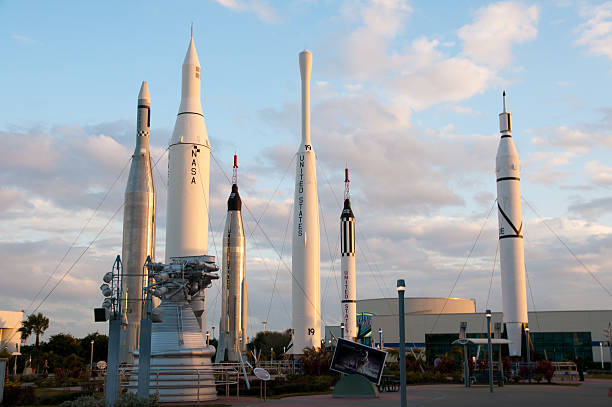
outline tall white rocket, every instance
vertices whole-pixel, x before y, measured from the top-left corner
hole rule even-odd
[[[297,354],[303,354],[304,348],[316,346],[320,346],[321,335],[320,270],[320,237],[315,153],[310,140],[310,83],[312,64],[312,54],[305,49],[299,55],[302,89],[302,136],[296,159],[296,174],[294,204],[294,217],[292,247],[292,309],[293,343],[292,353]]]
[[[509,356],[521,356],[522,334],[523,330],[528,322],[525,274],[522,213],[521,202],[519,159],[511,134],[511,116],[506,107],[506,95],[504,91],[503,96],[503,112],[499,114],[500,130],[501,136],[497,152],[496,161],[497,193],[500,257],[502,285],[503,316],[508,338],[513,343],[509,345]]]
[[[168,183],[165,262],[169,265],[172,257],[207,255],[208,249],[209,178],[210,168],[210,145],[207,134],[201,103],[201,69],[192,35],[182,67],[182,84],[181,101],[168,151]],[[204,309],[204,290],[191,297],[191,304],[201,327],[206,325],[202,317]]]
[[[348,167],[345,170],[345,186],[344,207],[341,216],[341,261],[342,283],[342,298],[341,302],[342,312],[342,321],[344,324],[344,339],[355,341],[358,336],[356,318],[356,277],[355,254],[355,218],[351,208],[349,188],[349,178]]]
[[[247,323],[247,288],[245,276],[245,238],[241,212],[241,199],[238,191],[237,180],[237,156],[234,154],[234,160],[232,190],[227,203],[228,209],[223,236],[222,271],[222,299],[221,316],[219,326],[219,339],[215,362],[230,361],[240,361],[239,352],[245,351],[247,342],[246,333]]]
[[[120,363],[133,363],[133,352],[138,349],[143,293],[142,291],[147,282],[143,274],[143,268],[148,256],[154,259],[155,239],[156,196],[154,185],[149,144],[150,124],[150,110],[151,102],[146,80],[142,85],[138,96],[137,115],[137,129],[136,144],[132,159],[127,185],[125,189],[122,252],[123,266],[122,297],[124,301],[123,329],[121,332]]]

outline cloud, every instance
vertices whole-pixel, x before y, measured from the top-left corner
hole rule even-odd
[[[246,12],[253,12],[260,20],[267,22],[274,22],[278,21],[278,12],[265,0],[213,0],[222,6],[239,13]]]
[[[359,26],[348,33],[344,33],[337,39],[340,55],[336,56],[332,70],[347,81],[373,85],[384,91],[385,96],[397,103],[411,109],[425,109],[440,102],[459,102],[484,91],[491,86],[500,82],[500,71],[510,63],[513,46],[534,39],[537,35],[538,10],[536,6],[528,6],[521,3],[505,2],[495,3],[477,10],[474,22],[461,27],[457,32],[458,39],[463,42],[463,49],[453,56],[446,40],[442,44],[439,38],[418,37],[409,42],[403,39],[398,43],[399,38],[413,13],[413,9],[405,1],[368,1],[356,7],[354,2],[346,3],[343,8],[345,17],[358,22]]]
[[[591,151],[596,140],[594,136],[578,129],[574,129],[564,126],[558,126],[560,127],[553,128],[549,127],[540,129],[537,132],[544,135],[535,137],[530,141],[539,146],[544,146],[556,149],[564,149],[580,155],[588,154]]]
[[[589,174],[593,183],[601,186],[608,185],[612,185],[612,167],[606,166],[600,164],[596,161],[589,161],[585,167]]]
[[[25,45],[35,45],[40,44],[39,41],[33,39],[24,35],[16,34],[12,34],[11,37],[12,39]]]
[[[536,26],[539,18],[539,12],[537,6],[528,6],[522,3],[514,2],[497,2],[480,9],[475,12],[476,18],[474,22],[460,28],[457,35],[464,43],[464,53],[474,58],[476,62],[495,67],[502,67],[508,65],[511,61],[511,46],[531,40],[537,36],[538,31]]]
[[[586,21],[578,27],[578,37],[576,44],[587,47],[589,53],[596,56],[605,56],[612,60],[612,2],[609,1],[599,5],[593,6],[590,5],[582,7],[580,14]]]
[[[612,197],[607,197],[603,198],[599,198],[588,200],[584,200],[571,204],[568,209],[571,213],[576,214],[581,217],[588,220],[596,220],[601,217],[612,212]]]

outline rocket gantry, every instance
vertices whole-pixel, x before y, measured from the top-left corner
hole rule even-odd
[[[154,185],[149,144],[150,124],[150,109],[151,103],[146,80],[142,85],[138,96],[137,113],[137,129],[136,144],[132,159],[124,200],[123,234],[122,247],[123,268],[122,295],[124,302],[123,329],[121,330],[120,363],[133,363],[133,352],[138,349],[141,316],[143,287],[146,287],[146,279],[143,273],[143,268],[148,256],[154,259],[155,239],[156,196]]]
[[[522,332],[528,321],[526,291],[521,199],[519,157],[511,135],[511,116],[507,109],[505,91],[503,97],[503,112],[499,114],[500,131],[501,135],[496,158],[496,172],[500,259],[502,286],[503,318],[506,328],[508,339],[513,342],[509,345],[509,356],[521,356]]]
[[[302,355],[304,348],[320,346],[321,334],[320,267],[320,236],[317,185],[316,174],[316,158],[310,137],[310,82],[312,66],[312,54],[305,49],[299,56],[302,96],[302,138],[296,157],[296,172],[293,214],[294,218],[292,236],[292,310],[293,342],[292,353]]]

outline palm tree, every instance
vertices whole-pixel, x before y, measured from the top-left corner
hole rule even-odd
[[[22,338],[27,339],[28,336],[35,334],[36,336],[36,345],[35,349],[36,361],[37,365],[35,370],[38,371],[38,367],[40,360],[39,348],[40,336],[48,329],[49,325],[49,319],[40,312],[36,314],[30,314],[25,321],[22,322],[22,326],[19,330],[22,332]]]
[[[36,336],[36,347],[38,348],[40,340],[40,336],[48,329],[49,325],[49,319],[39,312],[38,314],[30,314],[25,321],[22,322],[22,328],[19,329],[22,333],[22,338],[27,339],[30,335],[35,334]]]

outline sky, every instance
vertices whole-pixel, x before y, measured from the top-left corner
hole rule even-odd
[[[321,223],[321,293],[324,324],[338,324],[340,319],[339,226],[345,165],[351,170],[351,200],[357,220],[357,299],[395,296],[396,279],[406,279],[408,296],[475,298],[477,310],[502,310],[497,237],[495,163],[503,89],[513,118],[513,136],[520,158],[529,310],[612,309],[612,259],[612,160],[612,1],[496,1],[320,0],[203,0],[176,2],[146,1],[78,2],[0,1],[0,259],[0,310],[41,311],[52,320],[47,335],[63,332],[81,336],[93,331],[106,332],[107,325],[93,322],[93,309],[103,302],[98,286],[121,250],[122,204],[129,160],[134,147],[137,94],[142,80],[148,81],[152,102],[151,139],[158,207],[156,258],[164,258],[167,156],[165,152],[179,105],[181,64],[188,44],[191,23],[202,69],[202,103],[212,148],[209,254],[219,255],[234,152],[238,154],[240,187],[247,242],[248,336],[264,328],[283,331],[291,326],[290,224],[296,153],[300,138],[298,53],[305,48],[313,53],[312,88],[312,141],[316,154]],[[207,327],[218,327],[220,310],[219,283],[207,289]]]

